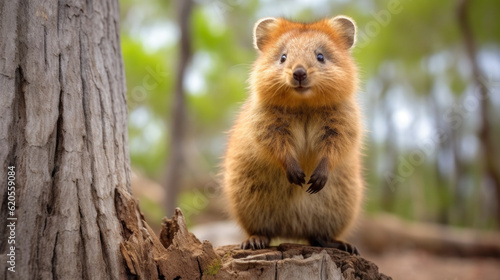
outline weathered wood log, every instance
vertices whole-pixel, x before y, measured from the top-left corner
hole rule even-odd
[[[500,233],[492,231],[483,231],[472,229],[467,229],[454,227],[447,225],[443,225],[403,220],[393,215],[387,214],[379,214],[370,218],[364,217],[360,223],[359,231],[367,234],[356,234],[357,238],[356,243],[364,245],[362,247],[376,253],[391,251],[398,251],[415,248],[429,252],[436,255],[462,257],[487,257],[500,258]]]
[[[241,250],[238,245],[224,246],[214,249],[208,241],[200,242],[193,234],[188,232],[181,210],[177,209],[172,219],[164,219],[160,236],[156,237],[144,222],[141,229],[134,222],[134,218],[121,217],[122,221],[132,222],[125,226],[132,232],[122,245],[122,253],[126,261],[128,276],[133,279],[392,279],[378,272],[378,266],[360,257],[352,255],[336,249],[315,247],[296,244],[283,244],[279,246],[261,250]],[[123,201],[134,200],[127,194],[119,194]],[[137,207],[137,203],[133,202],[131,204]],[[132,216],[134,211],[129,211]]]

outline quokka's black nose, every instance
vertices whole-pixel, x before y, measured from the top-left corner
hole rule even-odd
[[[307,74],[305,69],[300,67],[300,68],[295,69],[293,73],[293,78],[296,80],[300,82],[306,79],[307,78]]]

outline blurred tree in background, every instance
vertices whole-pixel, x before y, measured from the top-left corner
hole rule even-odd
[[[186,101],[185,137],[184,146],[185,160],[179,181],[182,192],[179,203],[199,209],[207,205],[191,195],[198,189],[215,185],[221,157],[225,148],[226,134],[241,103],[246,97],[246,81],[251,65],[257,54],[252,48],[251,35],[254,22],[259,18],[267,16],[280,16],[304,21],[344,14],[356,19],[359,29],[357,46],[353,51],[361,72],[361,89],[358,95],[364,109],[366,129],[365,170],[367,185],[366,212],[388,211],[405,218],[479,228],[498,228],[500,224],[500,192],[498,179],[500,175],[500,155],[495,143],[500,143],[500,20],[498,16],[500,2],[481,0],[466,2],[460,18],[459,7],[463,1],[450,0],[436,1],[360,0],[354,1],[300,0],[288,1],[196,0],[192,10],[190,20],[191,57],[183,84]],[[128,91],[130,146],[132,165],[147,176],[161,182],[165,181],[166,160],[170,153],[172,104],[174,96],[181,35],[177,22],[178,1],[154,1],[122,0],[122,43]],[[467,43],[472,41],[474,48],[471,59]],[[473,63],[478,65],[474,72]]]

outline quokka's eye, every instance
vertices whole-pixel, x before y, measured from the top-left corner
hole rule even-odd
[[[319,53],[318,55],[317,53],[317,60],[320,62],[324,63],[325,61],[323,54]]]
[[[282,55],[280,59],[280,63],[284,63],[285,62],[287,58],[286,54],[282,54]]]

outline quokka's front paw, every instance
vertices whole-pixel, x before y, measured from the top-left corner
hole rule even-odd
[[[241,243],[240,249],[250,249],[254,250],[259,249],[264,249],[268,247],[271,240],[267,237],[258,235],[251,235],[248,239]]]
[[[327,161],[326,159],[322,159],[316,168],[311,176],[309,182],[308,180],[308,184],[311,184],[307,190],[306,192],[311,193],[309,194],[314,194],[318,192],[322,189],[323,189],[327,181],[328,177],[328,166]]]
[[[305,182],[305,174],[301,168],[298,162],[294,160],[287,160],[286,169],[286,174],[287,178],[290,183],[295,184],[301,186],[306,183]]]

